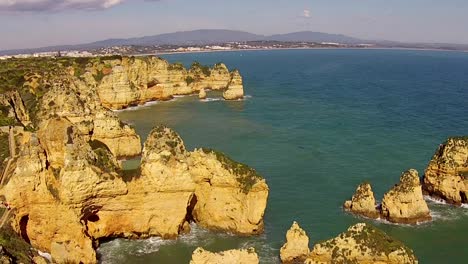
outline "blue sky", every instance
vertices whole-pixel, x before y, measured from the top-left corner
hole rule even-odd
[[[339,33],[366,39],[382,39],[413,42],[468,43],[468,0],[273,0],[233,0],[229,1],[215,0],[74,0],[0,0],[0,50],[9,49],[38,47],[51,45],[84,43],[109,38],[118,38],[135,37],[185,30],[202,29],[230,29],[247,31],[259,34],[273,34],[307,30],[331,33]]]

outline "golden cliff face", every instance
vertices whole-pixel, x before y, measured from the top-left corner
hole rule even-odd
[[[426,202],[423,197],[421,185],[417,170],[411,169],[402,174],[400,178],[400,182],[387,192],[384,195],[381,208],[383,217],[392,222],[401,223],[408,223],[412,224],[427,221],[432,219]]]
[[[243,98],[243,91],[242,78],[237,70],[230,73],[225,65],[221,63],[217,64],[212,68],[195,63],[188,70],[180,63],[170,64],[164,59],[153,57],[142,57],[134,58],[124,57],[121,59],[116,59],[108,61],[105,60],[88,67],[87,70],[95,78],[86,78],[88,85],[95,87],[100,100],[104,106],[113,109],[121,109],[133,105],[137,105],[154,100],[166,100],[170,99],[175,95],[184,95],[196,93],[202,89],[221,90],[226,90],[224,94],[225,99],[230,100]]]
[[[376,207],[376,201],[370,183],[361,183],[357,188],[355,193],[352,197],[352,199],[345,202],[344,207],[345,210],[371,218],[379,218],[379,213]]]
[[[174,238],[190,229],[189,221],[206,227],[243,234],[256,234],[263,231],[263,218],[268,196],[268,185],[253,169],[232,160],[219,152],[199,150],[188,152],[178,134],[166,127],[157,127],[149,135],[142,152],[140,138],[132,127],[121,122],[108,107],[118,109],[156,99],[163,100],[178,94],[190,94],[203,89],[229,89],[233,76],[222,63],[211,69],[196,63],[187,71],[181,64],[170,64],[163,59],[151,57],[139,59],[125,58],[90,58],[29,61],[32,71],[41,70],[41,74],[31,73],[27,75],[21,88],[3,93],[0,97],[1,120],[9,125],[23,125],[26,129],[15,128],[15,152],[9,160],[9,167],[1,181],[0,192],[12,207],[11,227],[34,248],[50,253],[56,263],[73,262],[95,263],[98,239],[118,237],[137,238],[155,236]],[[142,164],[136,172],[123,171],[117,159],[136,156],[142,154]],[[235,82],[238,90],[242,78],[238,75]]]
[[[450,138],[443,144],[441,144],[433,156],[426,169],[424,177],[424,190],[431,196],[442,199],[451,204],[460,205],[463,203],[468,203],[468,137],[453,137],[455,138]]]
[[[13,171],[8,175],[0,192],[14,209],[13,228],[35,248],[50,253],[56,262],[75,262],[96,263],[95,247],[97,239],[117,237],[140,238],[154,236],[173,238],[190,229],[189,221],[211,228],[245,234],[255,234],[262,231],[264,211],[268,194],[268,186],[252,169],[210,151],[187,151],[179,135],[167,127],[159,126],[150,133],[144,147],[141,167],[134,175],[125,175],[108,147],[98,140],[89,140],[74,123],[63,117],[52,117],[41,122],[37,133],[21,132],[16,137],[19,150],[12,165]]]
[[[95,91],[91,89],[82,81],[76,78],[68,77],[64,77],[56,82],[48,92],[44,94],[39,103],[39,110],[36,118],[39,120],[46,120],[53,117],[61,117],[66,118],[76,127],[86,140],[98,140],[106,144],[114,155],[119,158],[131,157],[139,155],[141,151],[141,146],[140,139],[133,128],[121,122],[114,113],[103,107]]]

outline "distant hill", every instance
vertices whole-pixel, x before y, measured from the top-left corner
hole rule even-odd
[[[105,46],[114,45],[140,45],[144,46],[153,45],[187,45],[196,44],[198,45],[203,44],[222,43],[240,41],[248,41],[261,40],[265,37],[263,36],[241,31],[227,30],[206,30],[185,31],[148,36],[136,38],[120,39],[112,39],[95,42],[88,44],[91,45]]]
[[[289,42],[329,42],[351,44],[357,44],[366,42],[366,41],[351,37],[340,34],[331,34],[319,32],[305,31],[300,31],[302,32],[297,32],[285,34],[279,34],[266,37],[267,40],[271,40]]]
[[[468,49],[468,45],[447,44],[405,43],[389,41],[375,41],[363,40],[340,34],[331,34],[319,32],[305,31],[283,34],[279,34],[268,36],[260,35],[242,31],[213,29],[201,29],[203,30],[185,31],[133,38],[109,39],[89,43],[74,45],[67,45],[53,46],[30,49],[12,50],[0,51],[0,55],[8,55],[26,53],[65,50],[83,50],[114,46],[132,45],[139,46],[168,45],[200,45],[232,42],[255,41],[271,41],[294,42],[328,42],[350,44],[357,44],[364,43],[377,44],[389,47],[406,47],[429,48],[460,49]]]
[[[231,42],[268,40],[289,41],[330,42],[353,43],[359,42],[359,40],[348,36],[314,32],[299,32],[287,34],[282,34],[270,36],[265,36],[242,31],[211,29],[201,29],[203,30],[185,31],[133,38],[109,39],[89,43],[74,45],[65,45],[53,46],[31,49],[0,51],[0,54],[12,54],[38,52],[75,49],[80,50],[113,46],[132,45],[146,46],[157,45],[199,45]]]

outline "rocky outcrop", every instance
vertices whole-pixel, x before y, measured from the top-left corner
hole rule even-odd
[[[201,89],[200,90],[198,95],[199,99],[206,99],[207,95],[205,89],[203,88]]]
[[[368,224],[362,223],[349,227],[346,232],[342,233],[335,238],[316,244],[311,251],[305,262],[310,264],[335,263],[365,263],[400,264],[410,264],[419,263],[412,250],[407,247],[402,243],[392,238],[380,230]]]
[[[72,77],[63,77],[54,83],[50,90],[44,94],[39,103],[39,110],[36,116],[36,120],[46,120],[50,118],[57,117],[65,118],[71,122],[77,128],[85,140],[96,140],[104,143],[117,158],[124,158],[138,156],[141,152],[141,147],[140,138],[136,133],[134,129],[120,121],[114,113],[103,107],[95,91],[89,89],[82,80]]]
[[[286,237],[286,243],[281,247],[280,252],[280,256],[282,263],[300,263],[304,262],[307,257],[309,253],[309,238],[304,230],[299,226],[297,222],[294,221],[291,227],[287,232]]]
[[[356,191],[351,200],[346,201],[344,205],[345,210],[367,217],[372,218],[379,218],[379,212],[376,208],[376,201],[370,183],[362,183],[357,187]]]
[[[234,161],[222,153],[212,150],[204,149],[200,149],[190,153],[190,172],[194,181],[197,185],[195,191],[196,203],[192,210],[193,217],[200,225],[211,228],[225,230],[242,234],[257,234],[263,232],[263,217],[266,206],[269,189],[264,179],[253,169],[243,164]]]
[[[223,94],[223,98],[227,100],[233,100],[242,99],[244,95],[242,78],[240,74],[237,70],[236,70],[231,73],[231,80],[228,86],[228,88]]]
[[[195,221],[202,226],[244,234],[255,234],[262,231],[264,211],[268,194],[268,185],[251,168],[233,161],[219,153],[199,150],[192,152],[187,151],[179,135],[167,127],[161,126],[153,129],[144,145],[141,168],[132,174],[123,173],[115,157],[105,144],[96,140],[89,141],[79,128],[66,118],[53,117],[40,123],[38,133],[24,131],[16,137],[19,146],[19,152],[12,165],[13,169],[0,189],[0,193],[14,209],[13,229],[34,247],[44,252],[50,252],[55,262],[75,262],[96,263],[95,245],[98,239],[115,237],[138,238],[153,236],[172,238],[189,231],[189,222]]]
[[[223,263],[230,264],[258,264],[259,260],[258,256],[254,248],[243,249],[237,250],[229,250],[216,253],[211,252],[204,249],[200,247],[193,252],[192,257],[190,264],[225,264]]]
[[[207,67],[195,62],[188,71],[181,63],[170,64],[166,60],[156,57],[150,56],[148,57],[123,57],[120,59],[102,60],[94,63],[86,68],[87,73],[82,75],[89,86],[95,87],[98,95],[103,105],[112,109],[120,109],[154,100],[166,100],[170,99],[175,95],[184,95],[196,93],[204,88],[208,88],[214,90],[226,90],[226,94],[225,98],[232,99],[242,98],[243,94],[242,78],[238,71],[230,72],[224,64],[220,63],[211,68]]]
[[[384,196],[381,205],[376,207],[375,198],[369,183],[364,183],[360,184],[352,198],[344,203],[344,209],[353,213],[374,219],[381,218],[395,223],[414,224],[426,221],[430,221],[432,218],[426,202],[423,197],[422,188],[417,170],[411,169],[401,174],[400,182],[390,189]]]
[[[400,178],[400,182],[387,192],[384,195],[381,207],[381,215],[391,222],[412,224],[420,222],[428,221],[432,219],[427,204],[423,198],[422,189],[417,170],[411,169],[402,174]]]
[[[425,171],[423,189],[430,195],[437,198],[442,199],[451,204],[460,205],[463,203],[468,203],[468,137],[452,137],[439,146],[428,165]]]
[[[30,126],[31,122],[29,115],[29,113],[26,109],[23,102],[21,97],[18,91],[10,91],[5,93],[0,94],[0,115],[1,119],[0,122],[4,124],[0,125],[13,125],[16,123],[20,123],[25,126]]]

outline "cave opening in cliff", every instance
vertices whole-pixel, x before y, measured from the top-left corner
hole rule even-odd
[[[197,198],[195,194],[193,194],[193,196],[191,198],[189,204],[188,202],[186,217],[186,221],[190,223],[191,222],[195,222],[194,216],[193,215],[193,211],[195,207],[197,202]]]
[[[96,214],[91,214],[87,219],[87,221],[94,222],[96,222],[100,220],[99,216]]]
[[[24,241],[25,241],[29,244],[30,244],[30,240],[27,233],[27,227],[29,220],[29,215],[24,215],[26,216],[21,217],[20,222],[20,234]]]
[[[461,203],[468,203],[468,201],[467,194],[465,192],[461,191],[460,190]]]

